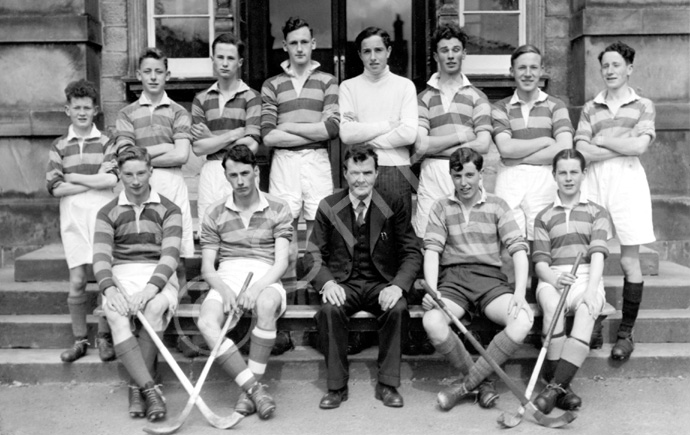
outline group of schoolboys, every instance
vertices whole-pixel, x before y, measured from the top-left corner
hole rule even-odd
[[[633,350],[632,330],[642,295],[638,245],[653,241],[649,190],[639,158],[654,138],[654,109],[651,101],[637,96],[628,84],[635,52],[620,41],[607,47],[599,58],[606,89],[585,105],[575,137],[565,104],[537,88],[545,68],[539,50],[529,45],[518,47],[510,58],[516,93],[494,104],[461,73],[468,37],[457,25],[442,25],[432,35],[431,46],[438,70],[417,97],[413,83],[389,71],[390,37],[383,29],[370,27],[355,39],[365,72],[340,84],[310,57],[316,43],[308,23],[293,17],[284,25],[284,72],[265,81],[260,95],[239,78],[245,45],[231,34],[220,35],[212,44],[213,69],[219,81],[193,99],[192,114],[166,96],[167,60],[158,49],[148,48],[140,58],[137,75],[144,89],[139,99],[119,112],[116,136],[109,141],[93,124],[98,98],[93,85],[83,80],[68,85],[66,111],[72,122],[67,135],[53,143],[47,175],[48,191],[60,198],[61,233],[70,271],[69,307],[76,343],[60,357],[70,363],[87,353],[86,264],[92,263],[109,325],[99,325],[98,345],[103,361],[118,357],[130,375],[129,412],[132,417],[164,418],[167,408],[155,383],[156,341],[144,330],[134,337],[129,318],[140,311],[161,338],[185,285],[183,258],[193,254],[191,212],[181,168],[191,151],[206,158],[200,176],[198,199],[203,276],[211,288],[200,308],[199,329],[210,346],[221,340],[218,362],[242,390],[235,410],[269,419],[277,406],[260,381],[276,338],[276,322],[286,308],[286,292],[279,281],[296,255],[294,230],[301,213],[306,221],[309,240],[304,260],[308,276],[323,301],[316,320],[327,369],[327,391],[318,405],[323,409],[337,408],[348,398],[347,317],[361,309],[374,313],[379,323],[378,381],[374,396],[390,407],[403,407],[400,385],[401,338],[409,320],[406,296],[421,268],[427,284],[458,318],[480,312],[505,328],[490,343],[486,352],[500,365],[509,359],[532,329],[533,315],[525,297],[531,248],[546,332],[564,286],[571,286],[566,308],[575,311],[575,322],[568,338],[561,313],[548,351],[544,374],[548,384],[535,403],[546,414],[555,406],[573,410],[582,404],[569,385],[588,353],[594,321],[605,304],[602,275],[613,227],[621,243],[621,264],[625,273],[623,317],[611,357],[626,360]],[[476,394],[481,407],[493,407],[498,395],[491,379],[492,368],[482,356],[475,362],[449,326],[450,320],[428,294],[423,300],[423,324],[432,344],[461,375],[461,380],[437,394],[440,408],[448,410],[465,397]],[[231,339],[220,336],[223,319],[233,312],[252,309],[257,315],[247,364]],[[342,165],[348,189],[334,194],[327,143],[338,136],[349,147]],[[492,137],[501,155],[494,196],[483,189],[483,154],[488,152]],[[260,142],[273,149],[269,193],[258,190],[259,171],[255,155]],[[422,159],[415,217],[411,217],[412,162]],[[513,258],[514,284],[501,272],[501,248]],[[578,253],[585,254],[577,274],[569,272]],[[248,272],[254,275],[245,292],[238,294]],[[116,197],[111,190],[121,178],[124,190]]]

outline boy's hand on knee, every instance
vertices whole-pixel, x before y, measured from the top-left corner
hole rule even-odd
[[[106,295],[107,301],[106,306],[108,310],[114,311],[123,316],[127,316],[129,312],[129,302],[126,297],[122,292],[118,291],[116,287],[111,287],[107,290],[114,289],[110,291],[106,291]]]
[[[527,315],[530,322],[533,322],[533,313],[531,309],[524,296],[518,295],[513,295],[509,304],[508,310],[508,314],[509,318],[512,315],[514,319],[517,318],[521,310],[524,310]]]

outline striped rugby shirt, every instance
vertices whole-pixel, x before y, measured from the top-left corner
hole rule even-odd
[[[522,250],[528,251],[528,245],[521,233],[512,211],[503,199],[482,190],[482,195],[479,201],[466,211],[460,201],[454,196],[438,199],[432,206],[424,238],[424,248],[440,253],[440,266],[448,266],[462,264],[481,264],[501,267],[500,250],[502,242],[510,255]]]
[[[250,136],[260,143],[261,138],[261,95],[240,80],[239,86],[226,102],[223,108],[219,107],[220,101],[220,93],[217,81],[206,90],[196,94],[192,104],[192,124],[204,123],[214,135],[219,135],[241,127],[245,127],[245,136]],[[228,147],[206,156],[206,160],[222,160]]]
[[[652,141],[656,138],[655,127],[655,108],[651,100],[638,96],[630,87],[630,98],[618,110],[615,115],[609,109],[605,101],[606,91],[602,91],[592,100],[587,102],[583,107],[574,141],[580,141],[591,142],[592,138],[598,135],[613,137],[618,137],[630,131],[637,125],[641,133],[649,135]]]
[[[544,137],[554,138],[561,133],[574,132],[567,108],[562,101],[545,93],[540,90],[538,97],[530,111],[526,120],[522,109],[526,104],[519,99],[517,91],[510,97],[505,98],[495,103],[492,112],[494,130],[493,134],[494,138],[500,134],[507,134],[512,138],[526,140]]]
[[[287,60],[281,64],[284,72],[266,80],[263,84],[261,93],[262,97],[261,136],[264,137],[278,125],[284,122],[309,123],[324,122],[329,138],[333,139],[338,135],[340,119],[338,103],[338,88],[337,81],[333,75],[318,70],[319,62],[313,62],[311,72],[303,86],[299,95],[297,95],[291,79],[292,73]],[[328,143],[324,141],[298,147],[285,148],[291,150],[326,148]]]
[[[81,141],[75,133],[72,125],[69,126],[67,135],[60,137],[53,142],[49,153],[49,161],[46,176],[46,185],[48,192],[52,195],[55,188],[64,182],[64,174],[76,173],[86,175],[92,175],[97,174],[103,162],[114,160],[114,142],[100,132],[94,125],[89,135]],[[117,170],[114,169],[108,172],[118,175]]]
[[[579,202],[571,209],[564,207],[560,198],[539,213],[535,220],[534,239],[532,259],[535,263],[544,262],[548,265],[573,265],[579,252],[583,255],[582,264],[589,264],[592,253],[601,252],[605,258],[609,255],[607,241],[612,231],[608,212],[601,206],[586,199],[586,195],[581,193]]]
[[[202,222],[200,241],[202,249],[210,249],[219,252],[219,261],[250,258],[259,260],[272,265],[275,260],[275,240],[281,237],[291,240],[293,232],[291,211],[285,201],[275,196],[259,191],[259,205],[250,218],[246,226],[234,202],[232,194],[210,206]]]
[[[112,266],[127,263],[158,263],[148,283],[162,289],[176,270],[179,259],[182,231],[181,210],[168,199],[151,189],[150,197],[139,207],[129,201],[124,191],[99,211],[96,222],[94,242],[93,270],[101,292],[114,285],[112,277]]]
[[[191,131],[191,117],[185,108],[169,99],[165,92],[159,104],[155,108],[143,92],[139,99],[133,103],[120,110],[116,121],[117,139],[117,149],[119,150],[123,147],[134,146],[145,147],[169,143],[174,144],[174,140],[183,139],[192,140]]]
[[[482,131],[492,132],[491,111],[491,106],[485,94],[470,83],[466,76],[462,75],[463,81],[461,87],[454,95],[448,111],[445,109],[439,86],[439,73],[434,73],[427,83],[427,88],[418,95],[419,127],[428,131],[430,136],[443,136],[470,129],[476,134]]]

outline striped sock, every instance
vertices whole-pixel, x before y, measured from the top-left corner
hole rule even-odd
[[[566,340],[561,357],[556,368],[554,376],[553,383],[558,384],[565,388],[568,386],[585,360],[589,353],[589,344],[576,338],[571,337]]]
[[[494,337],[487,349],[488,354],[499,366],[506,362],[511,355],[519,348],[520,344],[515,342],[506,334],[504,329]],[[493,372],[491,365],[481,356],[471,368],[465,382],[465,385],[468,391],[475,389],[479,384]]]
[[[145,364],[138,341],[134,336],[132,336],[120,343],[116,343],[114,346],[115,351],[119,359],[125,367],[129,374],[136,383],[138,385],[143,388],[147,383],[153,382],[151,375],[148,371]]]
[[[67,301],[72,324],[73,335],[76,337],[86,337],[88,333],[87,330],[87,322],[86,318],[88,313],[88,297],[85,293],[78,296],[68,296]]]
[[[447,337],[443,341],[438,344],[434,343],[436,350],[446,358],[450,362],[452,367],[460,371],[460,373],[465,377],[468,373],[470,368],[474,363],[473,359],[464,346],[457,335],[449,328]]]
[[[265,330],[255,326],[251,333],[251,341],[248,366],[258,382],[265,372],[267,363],[272,349],[276,339],[277,331],[275,330]]]
[[[221,345],[219,351],[219,356],[216,358],[219,364],[244,391],[248,390],[250,386],[254,385],[256,380],[253,374],[246,364],[234,342],[226,338]]]

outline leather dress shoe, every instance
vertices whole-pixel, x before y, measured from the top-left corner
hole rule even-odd
[[[560,409],[568,411],[577,409],[581,406],[582,402],[581,398],[576,394],[572,390],[569,386],[565,388],[565,394],[559,396],[556,401],[556,406]]]
[[[615,360],[622,361],[627,360],[633,352],[634,348],[634,343],[632,335],[624,336],[619,335],[617,340],[611,351],[611,358]]]
[[[322,398],[319,404],[319,408],[324,409],[334,409],[339,407],[341,403],[348,400],[348,389],[349,388],[345,387],[339,390],[329,390]]]
[[[377,383],[375,390],[375,398],[382,401],[385,406],[398,408],[403,407],[403,399],[395,387],[390,386],[379,383]]]
[[[478,390],[478,400],[479,406],[486,409],[493,408],[498,400],[499,396],[495,388],[494,382],[490,380],[485,380],[480,383]]]
[[[535,398],[534,403],[535,407],[544,414],[549,414],[554,408],[559,397],[566,394],[566,390],[559,384],[550,384]]]

